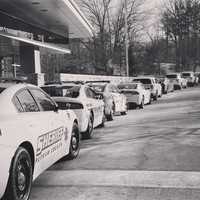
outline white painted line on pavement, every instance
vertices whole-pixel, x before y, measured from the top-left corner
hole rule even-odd
[[[50,186],[98,186],[133,187],[161,188],[175,188],[200,189],[200,172],[195,172],[173,171],[137,171],[115,170],[67,170],[65,171],[47,171],[42,175],[35,181],[34,185],[38,187],[43,186],[41,187]]]

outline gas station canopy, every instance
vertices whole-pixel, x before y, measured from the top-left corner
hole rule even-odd
[[[1,26],[5,26],[6,28],[10,28],[23,31],[31,32],[36,34],[40,34],[45,33],[48,35],[54,34],[60,37],[65,38],[87,38],[92,36],[92,28],[88,21],[78,7],[76,3],[72,0],[1,0],[0,5],[0,22]]]

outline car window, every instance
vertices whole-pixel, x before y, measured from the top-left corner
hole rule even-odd
[[[20,92],[15,96],[18,98],[18,99],[22,107],[23,107],[23,112],[38,112],[39,110],[39,108],[36,103],[32,96],[28,90],[24,90]],[[22,111],[18,110],[21,112],[22,112]]]
[[[106,85],[90,85],[95,91],[100,92],[104,92],[105,88]]]
[[[192,75],[189,73],[182,73],[182,76],[185,77],[190,77]]]
[[[52,86],[45,86],[40,88],[42,89],[48,94],[53,97],[58,96],[63,96],[62,93],[62,89],[60,87]]]
[[[139,79],[135,79],[132,81],[140,82],[144,84],[151,84],[151,82],[152,84],[151,79],[147,78],[140,78],[142,79],[137,78]]]
[[[1,87],[0,87],[0,93],[6,89]]]
[[[93,92],[90,88],[86,88],[86,96],[89,98],[95,98],[96,95],[94,91]]]
[[[30,90],[38,104],[39,104],[43,111],[53,111],[55,108],[55,103],[50,99],[48,95],[38,89],[30,89]]]
[[[177,78],[177,75],[175,74],[169,74],[165,76],[170,79],[171,78]]]
[[[19,99],[15,96],[13,99],[13,102],[16,108],[19,112],[23,112],[24,111],[22,106],[20,102],[19,103]]]
[[[79,86],[62,86],[62,93],[64,97],[77,98],[78,98],[80,94],[80,89],[82,88],[78,85]]]

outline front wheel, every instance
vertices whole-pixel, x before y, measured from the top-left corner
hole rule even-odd
[[[127,115],[127,111],[124,111],[119,114],[123,115]]]
[[[158,92],[156,92],[155,96],[153,98],[154,101],[157,101],[158,97]]]
[[[30,155],[26,149],[22,147],[19,147],[16,152],[11,165],[10,174],[6,190],[5,195],[5,199],[10,200],[28,200],[29,198],[32,185],[32,180],[33,168]]]
[[[100,127],[104,127],[105,126],[106,118],[105,112],[104,112],[102,117],[102,121],[100,125],[98,126]]]
[[[115,110],[115,106],[113,102],[112,107],[110,111],[110,113],[111,114],[107,115],[106,116],[107,121],[112,121],[113,119],[114,114]]]
[[[71,160],[77,157],[79,153],[80,149],[80,134],[79,130],[78,125],[79,124],[75,123],[73,125],[70,144],[69,154],[64,158]]]
[[[144,107],[144,96],[141,101],[141,105],[140,103],[139,107],[141,109],[145,108]]]

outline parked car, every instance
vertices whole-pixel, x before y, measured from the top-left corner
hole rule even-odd
[[[113,120],[113,116],[115,113],[119,113],[122,115],[126,115],[127,113],[127,102],[126,97],[123,93],[122,95],[116,85],[113,84],[108,81],[87,81],[88,85],[93,88],[96,92],[102,94],[104,98],[105,108],[105,114],[108,121]]]
[[[162,89],[162,93],[165,94],[167,94],[169,92],[173,92],[174,90],[174,86],[172,82],[170,82],[170,80],[168,78],[164,77],[159,77],[158,80],[161,85]]]
[[[133,82],[140,82],[144,85],[145,89],[150,90],[151,96],[152,99],[156,101],[159,98],[157,97],[161,97],[162,95],[162,88],[160,84],[158,83],[157,82],[155,78],[156,77],[151,77],[145,76],[147,77],[139,77],[133,78]]]
[[[0,167],[1,174],[0,181],[0,198],[4,197],[10,200],[29,199],[32,183],[41,173],[52,165],[62,157],[72,159],[78,156],[80,139],[79,135],[78,122],[76,116],[73,111],[66,111],[58,110],[58,107],[54,100],[42,90],[36,86],[23,83],[18,83],[20,84],[4,82],[0,84],[0,160],[2,161]]]
[[[92,138],[93,134],[93,128],[104,125],[105,118],[104,111],[104,103],[100,95],[98,94],[91,88],[88,85],[80,83],[71,82],[69,83],[55,84],[51,84],[40,87],[46,92],[55,100],[61,110],[66,110],[70,109],[74,111],[78,118],[80,132],[81,132],[83,138],[88,138],[86,139]]]
[[[194,86],[195,84],[195,79],[194,72],[190,71],[185,71],[181,73],[181,77],[186,79],[187,81],[187,86]]]
[[[187,80],[183,78],[182,78],[180,73],[169,73],[171,74],[167,74],[166,77],[171,81],[169,82],[173,83],[174,87],[174,89],[178,89],[181,90],[182,88],[186,88],[187,86]]]
[[[200,81],[200,72],[196,72],[194,73],[195,79],[195,83],[197,86]]]
[[[126,95],[128,106],[129,108],[132,105],[136,106],[134,107],[138,107],[142,109],[143,109],[145,104],[151,104],[151,94],[149,90],[145,90],[145,89],[142,83],[138,82],[134,82],[130,83],[122,83],[118,85],[118,87],[123,94]]]

